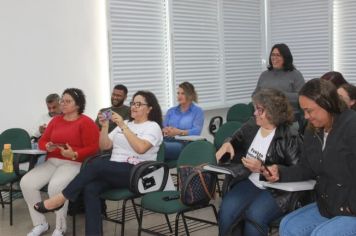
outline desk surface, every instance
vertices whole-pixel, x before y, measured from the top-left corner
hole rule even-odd
[[[314,189],[314,188],[316,181],[314,180],[307,180],[309,181],[291,182],[278,182],[274,183],[264,182],[263,185],[264,187],[268,187],[272,188],[279,189],[287,191],[297,191],[310,190]]]
[[[47,153],[47,152],[42,150],[36,149],[24,149],[22,150],[12,150],[13,153],[18,154],[22,154],[37,155],[42,155]]]

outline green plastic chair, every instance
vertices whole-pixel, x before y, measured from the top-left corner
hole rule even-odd
[[[196,220],[215,225],[217,225],[217,223],[189,216],[185,216],[185,213],[191,211],[207,207],[212,207],[214,214],[217,220],[217,212],[215,206],[211,204],[195,206],[186,206],[178,199],[167,201],[163,198],[176,196],[180,194],[180,191],[162,191],[150,193],[143,196],[141,200],[141,207],[140,211],[138,235],[141,235],[142,231],[153,234],[158,234],[150,229],[145,229],[142,227],[143,219],[143,209],[162,214],[165,216],[169,230],[172,234],[172,228],[168,219],[168,214],[176,214],[175,223],[175,235],[178,235],[178,231],[179,217],[182,216],[182,218],[186,234],[189,235],[188,225],[187,227],[186,219]],[[184,165],[197,166],[205,163],[214,164],[216,163],[215,154],[215,148],[213,144],[207,141],[195,141],[187,145],[182,151],[177,162],[177,168]]]
[[[229,108],[228,112],[227,113],[227,122],[232,121],[237,121],[243,123],[247,121],[252,115],[253,117],[253,112],[250,105],[242,103],[238,103]]]
[[[15,192],[20,192],[20,190],[13,190],[13,184],[19,181],[26,171],[22,170],[19,170],[19,164],[30,161],[28,155],[14,155],[14,173],[6,173],[0,170],[0,201],[3,208],[5,204],[8,204],[10,208],[10,225],[14,224],[13,223],[13,198]],[[0,138],[0,149],[2,152],[4,144],[9,143],[11,144],[11,149],[14,150],[27,149],[31,149],[31,142],[30,137],[26,130],[18,128],[13,128],[5,130],[1,133]],[[9,200],[5,200],[2,196],[2,192],[8,192]],[[0,162],[3,162],[2,157],[0,154]]]
[[[233,135],[234,132],[239,129],[242,125],[240,122],[235,121],[232,121],[225,123],[219,128],[214,137],[214,145],[216,149],[216,151],[218,151],[220,147],[221,147],[225,140],[227,138]],[[217,190],[219,194],[219,196],[222,196],[222,191],[220,185],[220,183],[224,181],[224,178],[218,177],[217,186]],[[222,176],[220,175],[219,175],[217,176]]]
[[[214,145],[217,151],[220,147],[221,147],[227,137],[233,136],[231,135],[242,126],[242,123],[235,121],[229,121],[231,122],[224,123],[218,130],[214,137]]]
[[[124,234],[125,227],[126,213],[126,205],[127,201],[131,201],[137,221],[139,222],[139,217],[137,207],[136,208],[137,205],[134,200],[142,195],[136,194],[134,193],[125,188],[126,189],[112,189],[105,192],[99,196],[104,200],[114,201],[118,201],[118,202],[122,200],[121,214],[121,218],[120,220],[117,214],[117,213],[119,209],[114,212],[107,212],[106,216],[103,217],[103,220],[109,221],[114,223],[121,224],[121,236],[125,235]],[[157,154],[157,161],[162,162],[164,161],[164,146],[163,141],[162,143],[159,150]]]

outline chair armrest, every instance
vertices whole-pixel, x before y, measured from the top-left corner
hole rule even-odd
[[[215,116],[211,118],[209,124],[208,129],[209,127],[209,133],[213,135],[214,137],[216,133],[221,126],[223,122],[223,118],[220,116]]]
[[[315,180],[306,180],[308,181],[290,182],[276,182],[274,183],[264,182],[263,185],[265,187],[277,189],[291,192],[309,190],[313,190],[316,182]]]

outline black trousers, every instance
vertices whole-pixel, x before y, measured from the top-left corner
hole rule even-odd
[[[83,169],[80,172],[69,184],[62,192],[65,197],[71,201],[75,201],[82,191],[84,192],[85,216],[86,222],[85,227],[86,235],[91,236],[102,235],[102,226],[101,207],[100,194],[109,189],[114,188],[127,188],[129,185],[129,176],[132,165],[128,163],[116,162],[105,159],[97,159],[90,163]]]

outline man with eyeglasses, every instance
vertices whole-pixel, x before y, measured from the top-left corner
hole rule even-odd
[[[126,100],[128,91],[127,87],[121,84],[119,84],[114,87],[111,97],[111,102],[112,106],[110,107],[100,109],[99,113],[105,113],[109,121],[109,128],[108,132],[111,132],[116,126],[116,124],[111,121],[111,111],[118,113],[124,120],[129,119],[130,115],[130,107],[124,105],[124,101]],[[96,123],[98,126],[100,130],[101,128],[98,118],[96,118]]]

